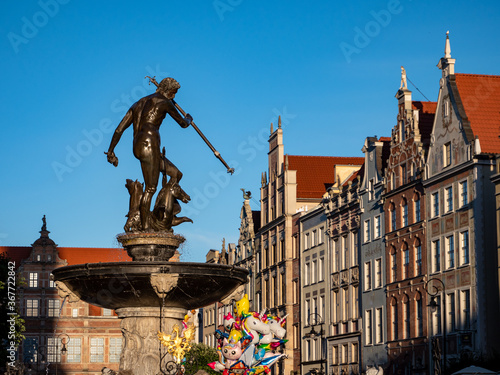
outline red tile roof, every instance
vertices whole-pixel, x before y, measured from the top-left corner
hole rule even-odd
[[[16,269],[21,265],[21,261],[29,257],[30,253],[31,253],[32,247],[24,246],[0,246],[0,254],[3,254],[12,261],[14,261]]]
[[[88,248],[58,247],[59,254],[59,258],[64,259],[68,262],[68,265],[91,263],[108,262],[116,262],[131,261],[131,259],[123,248]]]
[[[84,248],[58,247],[59,258],[68,262],[68,265],[105,262],[113,262],[130,261],[132,260],[124,250],[120,248]],[[28,258],[33,248],[30,246],[0,246],[0,254],[4,254],[9,258],[16,263],[16,268],[20,266],[22,260],[24,260]]]
[[[309,156],[287,155],[288,159],[288,170],[297,170],[297,198],[321,198],[328,188],[335,184],[335,167],[338,165],[354,165],[361,166],[364,161],[364,157],[338,157],[316,156]]]
[[[437,102],[423,101],[412,101],[412,108],[419,111],[419,130],[422,137],[422,141],[427,142],[430,138],[433,126],[434,119],[437,105]]]
[[[474,137],[478,136],[480,143],[482,153],[500,153],[500,76],[490,75],[468,74],[455,74],[455,79],[461,101],[465,112],[464,129],[468,121]]]

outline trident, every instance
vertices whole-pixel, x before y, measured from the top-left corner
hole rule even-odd
[[[220,154],[214,147],[201,131],[193,121],[191,121],[191,125],[201,137],[209,147],[217,158],[218,158],[227,169],[227,173],[233,174],[234,172],[234,168],[229,167],[229,166],[225,161]],[[186,114],[186,113],[173,99],[171,100],[174,105],[185,118]],[[155,77],[146,76],[145,78],[148,78],[150,83],[152,82],[156,87],[159,87],[159,85],[155,78]]]

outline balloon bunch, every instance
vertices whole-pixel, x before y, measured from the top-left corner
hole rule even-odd
[[[196,328],[194,324],[188,324],[189,319],[196,313],[192,310],[186,314],[182,323],[182,332],[177,324],[174,324],[172,334],[168,335],[158,330],[158,337],[162,345],[166,347],[168,353],[172,355],[175,363],[180,364],[185,361],[185,354],[190,351],[193,342],[195,338]]]
[[[286,317],[280,318],[263,313],[249,312],[249,297],[245,294],[242,299],[236,302],[233,310],[234,316],[230,313],[224,316],[223,331],[217,329],[218,349],[219,361],[207,364],[213,369],[226,375],[236,374],[242,375],[270,374],[270,367],[286,354],[276,352],[277,348],[288,341],[284,337],[286,333],[285,327]]]

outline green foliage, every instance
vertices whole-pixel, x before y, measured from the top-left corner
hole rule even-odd
[[[207,364],[218,360],[219,358],[216,349],[207,345],[199,343],[201,344],[194,344],[191,349],[186,356],[186,361],[184,364],[186,370],[186,374],[195,374],[197,371],[202,370],[214,375],[220,375],[220,373],[212,370]]]
[[[0,314],[3,318],[0,322],[0,337],[7,345],[0,345],[0,368],[3,369],[7,361],[8,349],[13,341],[16,348],[21,342],[25,338],[23,334],[25,330],[25,321],[19,316],[19,304],[17,292],[21,281],[14,272],[14,265],[5,254],[0,254]]]

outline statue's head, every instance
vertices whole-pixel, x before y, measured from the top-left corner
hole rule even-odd
[[[157,89],[157,91],[161,91],[168,99],[172,99],[176,96],[175,95],[180,87],[180,85],[174,78],[168,77],[162,80],[159,85]]]

